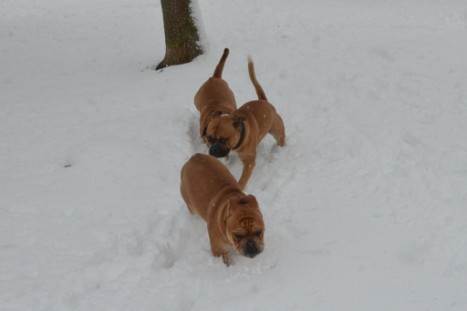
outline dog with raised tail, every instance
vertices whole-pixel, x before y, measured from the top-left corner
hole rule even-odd
[[[199,89],[195,95],[194,99],[194,103],[197,109],[200,113],[200,134],[205,142],[206,131],[209,123],[216,116],[228,113],[233,113],[236,109],[236,104],[235,97],[232,91],[229,87],[227,83],[222,77],[223,69],[227,58],[229,54],[229,49],[225,48],[222,56],[214,71],[213,76],[208,79]]]
[[[284,124],[282,118],[277,112],[274,106],[269,102],[263,89],[256,78],[253,60],[248,56],[248,70],[251,82],[254,86],[258,99],[246,103],[233,112],[220,114],[215,114],[208,124],[206,132],[206,139],[209,149],[209,154],[215,157],[219,158],[227,156],[232,149],[236,151],[243,164],[242,174],[239,180],[240,187],[244,189],[255,168],[257,147],[261,141],[268,133],[272,135],[279,146],[284,146],[286,137]]]

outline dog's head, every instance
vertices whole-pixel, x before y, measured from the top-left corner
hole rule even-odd
[[[219,158],[227,156],[231,150],[239,146],[244,134],[244,128],[243,119],[229,114],[216,113],[212,118],[207,127],[206,132],[206,140],[209,150],[209,154],[215,157]]]
[[[264,248],[264,231],[265,231],[263,219],[257,202],[254,196],[250,195],[240,198],[230,199],[225,219],[226,225],[226,235],[228,239],[239,253],[247,257],[252,258],[261,253]]]

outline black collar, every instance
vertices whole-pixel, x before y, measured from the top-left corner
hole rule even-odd
[[[245,135],[245,127],[243,121],[244,120],[240,121],[241,132],[240,133],[240,138],[237,144],[232,149],[234,150],[238,148],[242,143],[244,139]]]

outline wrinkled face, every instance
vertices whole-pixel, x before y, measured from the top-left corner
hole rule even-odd
[[[229,207],[229,215],[226,222],[226,229],[227,237],[234,246],[237,252],[247,257],[252,258],[261,253],[264,248],[264,224],[262,216],[255,198],[251,195],[240,199],[233,199]]]
[[[230,115],[225,114],[223,115],[218,115],[212,118],[208,125],[206,132],[206,139],[209,150],[209,154],[213,156],[218,158],[227,156],[232,148],[236,146],[240,138],[240,134],[239,125],[235,118]]]

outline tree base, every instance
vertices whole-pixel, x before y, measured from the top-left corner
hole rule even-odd
[[[191,62],[195,58],[203,53],[200,47],[196,45],[195,46],[191,45],[183,45],[175,48],[171,48],[167,47],[165,56],[163,60],[157,65],[155,69],[159,70],[168,66],[183,64]]]

